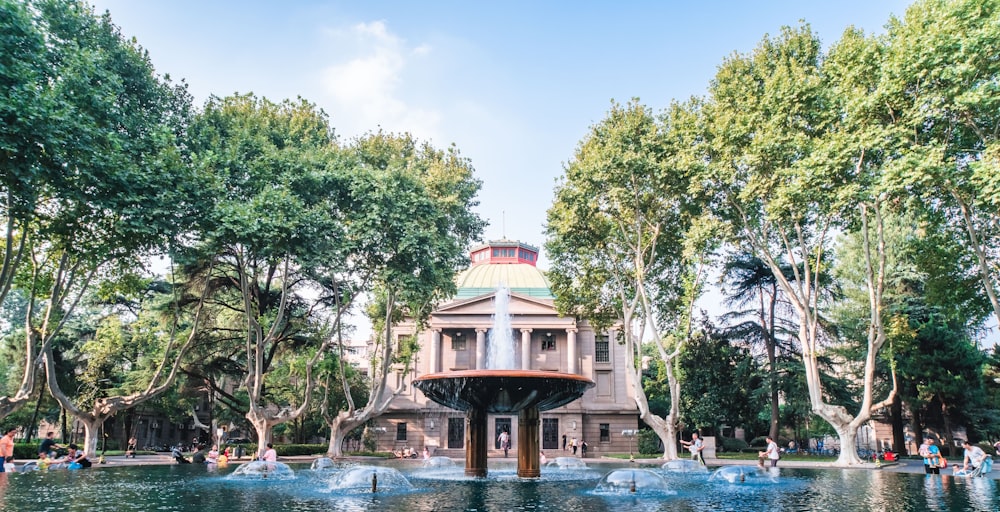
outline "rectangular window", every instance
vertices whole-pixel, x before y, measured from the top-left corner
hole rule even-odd
[[[610,442],[610,428],[609,424],[605,423],[601,423],[599,426],[600,435],[599,442]]]
[[[556,350],[556,345],[555,338],[554,334],[547,332],[542,335],[541,342],[541,350],[546,351],[552,351]]]
[[[397,424],[396,441],[407,441],[407,422],[401,422]]]
[[[452,351],[466,351],[466,337],[461,333],[456,333],[452,338]]]
[[[464,447],[465,437],[464,422],[464,418],[448,418],[448,449],[459,449]]]
[[[559,421],[555,418],[542,418],[542,450],[557,450],[559,447]]]
[[[610,363],[610,349],[608,335],[595,336],[595,362],[600,363]]]

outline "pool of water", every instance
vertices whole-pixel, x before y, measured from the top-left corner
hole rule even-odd
[[[360,481],[345,485],[344,473],[355,468],[341,467],[312,470],[309,465],[293,465],[294,478],[266,478],[233,474],[237,465],[214,470],[202,465],[125,466],[73,471],[60,470],[7,475],[5,485],[0,476],[0,510],[5,511],[296,511],[550,511],[571,510],[594,511],[704,511],[708,510],[761,511],[790,510],[991,511],[1000,509],[996,480],[981,478],[972,479],[875,471],[782,469],[774,475],[756,475],[743,479],[711,478],[711,473],[681,473],[664,470],[657,466],[595,465],[584,469],[543,466],[541,480],[521,480],[516,475],[516,466],[491,464],[489,479],[466,478],[462,466],[425,468],[417,464],[388,463],[377,470],[396,469],[409,485],[393,481],[393,474],[383,472],[379,490],[372,494],[368,475],[377,471],[360,469]]]

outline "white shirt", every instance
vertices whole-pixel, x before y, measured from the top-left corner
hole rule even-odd
[[[767,451],[768,458],[771,460],[776,460],[780,458],[779,448],[776,443],[773,441],[768,444]]]
[[[271,448],[264,453],[263,460],[266,461],[271,462],[275,462],[277,458],[276,451],[275,449]]]

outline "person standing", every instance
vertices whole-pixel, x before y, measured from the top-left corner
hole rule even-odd
[[[276,450],[274,448],[272,443],[267,443],[266,445],[267,449],[263,453],[261,460],[268,462],[276,462],[277,458]]]
[[[570,445],[572,452],[574,456],[577,454],[577,441],[575,437],[570,439]]]
[[[14,459],[14,436],[16,432],[16,428],[8,428],[0,439],[0,459],[0,472],[4,472],[6,470],[3,466],[7,463],[13,463]]]
[[[691,441],[681,441],[681,444],[687,447],[690,451],[692,460],[697,461],[704,465],[705,463],[702,456],[702,451],[704,447],[703,441],[697,433],[692,433],[692,437]]]
[[[567,442],[567,435],[563,433],[562,438],[562,450],[566,452]],[[998,447],[998,454],[1000,454],[1000,447]],[[998,442],[998,445],[1000,445],[1000,442]]]
[[[588,445],[585,440],[581,439],[580,443],[581,457],[586,459],[587,455]]]
[[[498,437],[498,441],[500,446],[504,453],[504,457],[507,458],[510,447],[510,437],[508,432],[505,430],[500,433]]]
[[[763,467],[764,458],[770,460],[770,467],[775,468],[780,458],[780,451],[776,442],[770,437],[766,437],[767,447],[765,451],[759,453],[759,466]]]
[[[939,460],[940,456],[940,450],[934,443],[933,439],[927,436],[918,451],[919,455],[924,458],[925,474],[940,474]]]

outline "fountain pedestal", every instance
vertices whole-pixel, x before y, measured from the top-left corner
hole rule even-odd
[[[487,477],[487,443],[491,440],[487,435],[487,417],[489,413],[511,414],[518,413],[518,476],[532,478],[540,476],[539,413],[562,406],[579,398],[588,389],[595,385],[593,381],[579,375],[535,370],[464,370],[453,372],[428,374],[414,380],[413,385],[419,389],[432,401],[466,413],[467,434],[466,443],[466,476]]]
[[[536,478],[540,476],[539,413],[538,408],[533,406],[520,410],[518,420],[518,476],[525,478]]]

